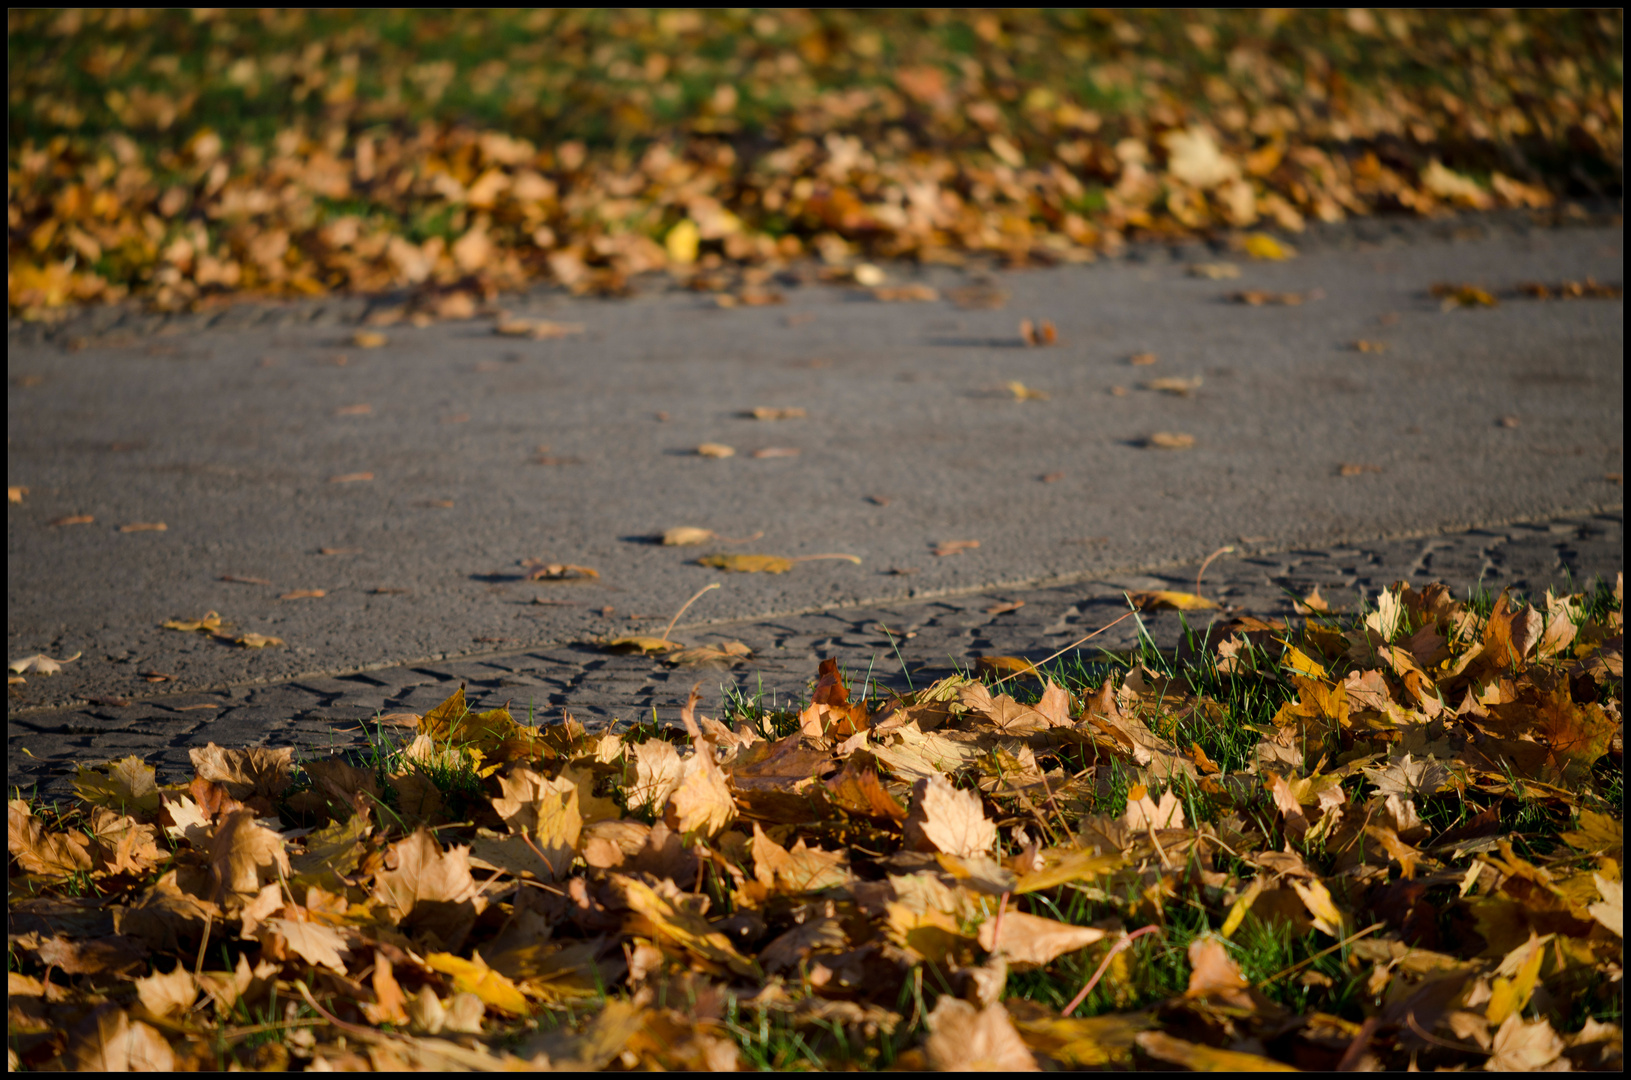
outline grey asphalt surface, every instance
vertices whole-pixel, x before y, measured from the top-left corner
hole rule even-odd
[[[92,334],[76,349],[13,325],[8,352],[8,483],[30,489],[8,512],[8,656],[85,654],[59,674],[10,688],[13,715],[103,697],[130,698],[459,657],[630,632],[655,633],[697,588],[719,582],[686,616],[686,625],[1096,578],[1194,562],[1226,543],[1250,553],[1347,544],[1619,508],[1623,454],[1623,302],[1507,299],[1497,308],[1444,311],[1426,292],[1436,282],[1472,282],[1500,291],[1529,280],[1623,282],[1623,232],[1617,224],[1329,246],[1284,263],[1248,262],[1233,282],[1189,277],[1187,264],[1221,258],[1197,246],[1086,265],[989,274],[1011,296],[1001,310],[961,310],[949,302],[881,303],[852,288],[782,285],[784,305],[719,309],[706,296],[670,291],[605,302],[542,292],[507,303],[511,312],[585,324],[584,335],[546,342],[495,336],[492,318],[386,330],[388,346],[364,351],[320,303],[240,307],[206,325]],[[725,574],[692,561],[710,551],[858,555],[863,562],[809,561],[782,575]],[[238,629],[282,637],[284,647],[248,651],[158,626],[212,609]],[[672,549],[641,539],[682,524],[753,542]],[[524,579],[524,558],[594,567],[598,581],[533,583]],[[1239,289],[1322,291],[1300,307],[1247,306],[1224,299]],[[1051,348],[1022,347],[1019,318],[1051,319],[1062,340]],[[969,283],[966,271],[890,271],[946,289]],[[1156,431],[1192,434],[1194,448],[1167,452],[1138,444]],[[1201,377],[1185,397],[1139,388],[1152,378]],[[805,408],[805,418],[762,422],[740,415],[757,406]],[[692,454],[705,441],[737,448],[723,461]],[[936,557],[935,543],[978,539],[979,548]],[[1049,397],[1019,402],[1004,386],[1015,379]],[[120,526],[155,521],[167,531],[120,532]],[[797,456],[754,458],[767,447],[797,448]],[[322,599],[278,599],[309,588],[327,590]],[[92,524],[49,525],[73,514],[95,516]],[[365,472],[375,479],[335,484],[330,477]]]

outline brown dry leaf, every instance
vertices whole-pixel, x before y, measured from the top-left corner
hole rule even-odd
[[[871,294],[876,300],[884,302],[931,302],[939,300],[940,294],[935,288],[921,283],[912,283],[898,286],[879,286],[871,289]]]
[[[373,481],[375,474],[371,472],[358,472],[356,473],[340,474],[329,477],[328,483],[349,483]]]
[[[699,834],[710,839],[725,829],[736,816],[736,807],[727,780],[714,760],[711,748],[700,743],[692,756],[682,761],[679,781],[666,800],[665,819],[672,830],[683,837]]]
[[[199,778],[209,783],[220,783],[232,798],[246,802],[258,796],[276,800],[292,782],[291,772],[294,752],[292,747],[276,748],[224,749],[211,742],[206,747],[189,750],[189,757]]]
[[[200,989],[192,974],[179,962],[172,972],[167,975],[156,972],[148,976],[134,980],[137,996],[143,1007],[157,1017],[166,1018],[187,1012],[197,999]]]
[[[1239,265],[1228,263],[1196,263],[1189,266],[1188,271],[1191,276],[1213,280],[1233,279],[1240,277],[1241,271]]]
[[[767,888],[774,888],[789,894],[816,892],[846,884],[850,879],[846,852],[832,852],[808,848],[802,837],[790,850],[782,847],[766,836],[756,822],[750,849],[756,879]]]
[[[1039,400],[1047,400],[1049,395],[1045,392],[1026,387],[1022,382],[1015,380],[1007,382],[1006,387],[1016,401]]]
[[[1387,351],[1388,347],[1386,342],[1372,340],[1360,339],[1352,343],[1353,349],[1359,352],[1377,354]]]
[[[469,848],[457,845],[444,852],[431,833],[422,828],[390,846],[385,855],[384,866],[375,875],[373,898],[383,905],[389,917],[406,931],[422,933],[451,951],[459,947],[488,903],[469,872]]]
[[[1463,284],[1437,283],[1430,287],[1429,294],[1433,297],[1441,300],[1441,309],[1446,311],[1461,307],[1491,307],[1498,306],[1499,301],[1487,290],[1471,284]]]
[[[689,527],[681,526],[665,530],[661,535],[661,543],[666,546],[689,546],[698,545],[717,538],[717,534],[711,530],[695,527]]]
[[[1151,380],[1141,384],[1144,389],[1162,392],[1177,396],[1188,396],[1201,385],[1202,380],[1200,376],[1192,377],[1163,377]]]
[[[658,655],[683,648],[681,643],[666,639],[646,636],[625,636],[608,641],[605,647],[608,652],[627,654]]]
[[[57,661],[42,654],[38,654],[9,662],[8,669],[14,673],[25,674],[31,671],[40,675],[51,675],[59,673],[62,665],[79,659],[83,654],[77,651],[74,655]]]
[[[696,560],[697,565],[713,567],[728,572],[780,574],[791,570],[794,564],[793,560],[778,556],[747,554],[714,554],[702,557]]]
[[[965,858],[989,853],[997,841],[997,827],[986,817],[979,794],[954,788],[943,775],[918,780],[914,786],[911,811],[905,826],[907,839],[921,850],[930,850]]]
[[[1317,584],[1301,601],[1293,601],[1294,612],[1301,615],[1318,614],[1329,614],[1331,610],[1326,601],[1320,594]]]
[[[68,515],[57,518],[48,523],[52,526],[67,526],[94,523],[95,519],[92,515]]]
[[[91,870],[93,863],[85,838],[73,833],[48,833],[42,823],[33,816],[32,809],[26,801],[20,799],[8,801],[8,849],[25,871],[55,877],[66,876]]]
[[[979,941],[988,952],[1002,951],[1017,970],[1047,965],[1060,956],[1095,943],[1107,936],[1107,931],[1098,928],[1077,926],[1016,911],[1004,913],[998,938],[995,920],[988,921],[980,926]]]
[[[715,666],[728,666],[753,658],[753,651],[741,641],[728,641],[714,645],[700,646],[675,650],[663,658],[666,663],[682,666],[710,665]]]
[[[597,580],[600,576],[597,570],[583,565],[543,562],[531,559],[523,561],[523,566],[527,568],[527,579],[534,581],[573,580]]]
[[[733,457],[736,452],[734,448],[726,445],[715,443],[703,443],[696,447],[694,452],[699,456],[718,459]]]
[[[257,823],[253,810],[241,809],[223,815],[209,841],[209,863],[214,892],[211,899],[218,902],[230,894],[242,899],[254,897],[266,885],[287,877],[290,871],[286,846],[278,833]]]
[[[76,795],[87,804],[144,816],[157,812],[162,801],[156,782],[156,770],[132,754],[123,759],[107,764],[105,774],[84,766],[80,766],[74,785]]]
[[[1196,441],[1194,436],[1184,433],[1156,432],[1143,441],[1146,448],[1155,448],[1171,450],[1192,448]]]
[[[388,338],[383,334],[376,331],[360,330],[353,333],[350,338],[350,343],[359,348],[370,349],[384,347],[388,342]]]
[[[846,761],[842,770],[825,783],[829,797],[835,805],[852,814],[860,814],[899,825],[905,822],[909,813],[883,785],[875,768],[867,761],[862,760],[867,755],[853,755]]]
[[[503,795],[492,800],[492,807],[512,834],[529,837],[541,853],[556,880],[565,875],[578,848],[583,825],[579,804],[579,790],[577,784],[565,777],[549,779],[525,766],[517,766],[499,781]]]
[[[980,540],[945,540],[935,545],[932,550],[934,555],[941,557],[956,555],[969,550],[978,549],[981,545]]]
[[[1220,1049],[1178,1039],[1161,1032],[1145,1031],[1136,1037],[1137,1047],[1158,1060],[1182,1066],[1193,1071],[1269,1072],[1276,1071],[1299,1071],[1294,1067],[1257,1054]]]
[[[644,918],[657,936],[674,943],[704,959],[724,965],[737,974],[758,978],[764,977],[758,964],[737,951],[725,933],[714,929],[700,916],[672,902],[641,881],[618,873],[610,873],[607,880],[630,910]]]
[[[765,447],[752,452],[751,456],[756,459],[788,458],[798,456],[802,453],[799,448],[783,447]]]
[[[627,751],[632,757],[634,772],[632,783],[627,789],[627,800],[631,810],[653,807],[660,808],[666,804],[669,796],[682,779],[682,765],[677,751],[672,744],[660,739],[649,739],[645,742],[628,746]]]
[[[1277,292],[1262,290],[1244,290],[1230,295],[1231,300],[1251,306],[1277,305],[1282,306],[1299,306],[1307,300],[1317,298],[1315,293]]]
[[[1026,601],[1018,601],[1000,602],[990,607],[983,609],[986,614],[995,616],[1016,611],[1025,606]]]
[[[124,1010],[109,1005],[94,1010],[76,1027],[68,1041],[68,1049],[59,1060],[63,1068],[73,1071],[116,1072],[145,1071],[172,1073],[178,1069],[178,1060],[168,1041],[156,1028],[141,1021],[131,1020]]]
[[[337,408],[334,412],[334,416],[345,416],[368,415],[372,413],[373,409],[372,405],[367,403],[359,403]]]
[[[806,417],[806,409],[799,407],[755,407],[744,415],[751,418],[764,421],[798,418]]]
[[[185,632],[200,632],[213,634],[222,629],[222,621],[218,613],[211,611],[198,620],[187,620],[179,619],[167,620],[161,627]]]
[[[536,340],[550,340],[583,333],[586,327],[580,323],[560,323],[545,319],[503,318],[494,325],[494,333],[503,336],[524,337]]]
[[[1131,355],[1128,359],[1128,363],[1133,366],[1147,366],[1152,365],[1158,362],[1158,358],[1156,354],[1149,352],[1143,352]]]
[[[19,504],[23,502],[24,497],[31,490],[29,487],[20,485],[8,485],[8,503],[14,503]]]
[[[1494,1053],[1486,1067],[1492,1071],[1529,1072],[1540,1071],[1560,1058],[1566,1046],[1545,1018],[1527,1022],[1515,1012],[1503,1022],[1493,1037]]]
[[[326,596],[326,590],[320,589],[299,589],[278,596],[280,600],[308,599],[309,598],[322,598]]]
[[[280,918],[265,919],[260,936],[273,955],[295,955],[309,964],[343,974],[346,970],[344,955],[348,948],[345,935],[337,929],[312,922]]]
[[[119,533],[153,532],[160,532],[167,531],[167,525],[162,522],[152,522],[148,523],[132,523],[120,526]]]
[[[260,648],[285,645],[283,639],[251,632],[228,638],[231,643],[246,648]]]
[[[1181,829],[1185,827],[1185,817],[1182,804],[1173,790],[1163,793],[1159,804],[1152,799],[1144,785],[1136,784],[1129,790],[1126,810],[1122,820],[1129,830],[1140,832],[1150,829]]]
[[[1220,606],[1215,602],[1194,594],[1180,592],[1159,590],[1128,593],[1129,599],[1141,610],[1209,610],[1216,609]]]
[[[982,1008],[945,994],[924,1020],[930,1032],[923,1045],[930,1068],[941,1071],[1041,1071],[1035,1058],[1015,1028],[1009,1013],[999,1001]]]
[[[1367,473],[1382,473],[1381,467],[1376,465],[1353,463],[1341,463],[1338,468],[1339,475],[1346,477],[1361,475]]]

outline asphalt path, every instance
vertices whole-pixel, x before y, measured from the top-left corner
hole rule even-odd
[[[8,511],[8,657],[84,654],[58,674],[11,687],[11,709],[330,673],[629,633],[653,634],[702,585],[720,583],[685,615],[685,624],[1093,578],[1198,560],[1223,545],[1261,552],[1415,535],[1621,506],[1623,458],[1623,302],[1616,300],[1545,301],[1505,296],[1527,280],[1623,282],[1622,231],[1617,224],[1307,252],[1285,263],[1244,260],[1235,281],[1191,276],[1190,262],[1225,260],[1200,250],[986,275],[1003,307],[964,309],[949,301],[882,303],[856,287],[780,284],[784,304],[720,308],[706,295],[670,290],[610,302],[541,292],[509,303],[512,313],[584,325],[584,333],[544,342],[495,335],[493,318],[385,329],[386,346],[357,348],[348,327],[310,325],[291,304],[253,326],[197,328],[136,340],[107,334],[73,350],[13,331],[8,352],[8,483],[29,489]],[[859,557],[802,561],[784,574],[729,574],[694,562],[714,552]],[[238,631],[279,637],[284,645],[251,650],[159,626],[212,611]],[[1473,282],[1504,297],[1498,307],[1444,310],[1430,286]],[[527,560],[593,568],[594,580],[531,582]],[[940,267],[891,274],[948,291],[972,283],[969,272]],[[698,547],[663,547],[648,538],[678,525],[712,530],[721,538]],[[1058,343],[1027,348],[1016,330],[1021,317],[1053,322]],[[1231,302],[1239,290],[1314,294],[1296,307]],[[1143,387],[1160,378],[1200,380],[1184,395]],[[1158,431],[1193,437],[1187,450],[1148,446]],[[799,419],[752,419],[755,407],[805,410]],[[695,454],[704,442],[735,448],[726,459]]]

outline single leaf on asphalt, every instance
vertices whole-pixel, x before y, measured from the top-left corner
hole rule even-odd
[[[8,485],[8,503],[12,503],[19,504],[23,502],[24,496],[31,490],[27,486],[15,485]]]
[[[1192,448],[1195,444],[1195,438],[1191,435],[1183,433],[1157,432],[1149,436],[1144,442],[1145,447],[1171,450]]]
[[[286,600],[320,598],[326,597],[326,590],[320,589],[299,589],[278,596],[280,600]]]
[[[911,812],[905,826],[908,841],[915,841],[920,850],[933,850],[960,857],[987,854],[997,841],[997,827],[986,817],[979,794],[954,788],[942,775],[917,781],[914,786]]]
[[[164,628],[187,632],[198,632],[213,634],[221,630],[223,626],[220,615],[214,611],[210,611],[197,620],[177,619],[168,620],[161,625]]]
[[[791,570],[794,564],[793,560],[779,556],[748,554],[713,554],[696,559],[696,564],[716,568],[728,572],[780,574]]]
[[[1040,1066],[1016,1029],[1009,1014],[999,1001],[982,1008],[945,994],[925,1019],[930,1035],[923,1041],[930,1068],[940,1071],[1040,1071]]]
[[[751,456],[756,459],[786,458],[800,456],[801,449],[790,447],[764,447],[753,451]]]
[[[130,533],[154,531],[159,532],[167,531],[167,525],[163,522],[152,522],[148,523],[130,523],[119,527],[119,533]]]
[[[248,632],[237,636],[225,638],[232,643],[245,648],[261,648],[285,645],[284,639],[252,632]]]
[[[806,417],[806,410],[801,407],[766,407],[762,406],[754,408],[745,414],[747,417],[760,420],[780,420]]]
[[[752,658],[753,653],[744,643],[737,641],[728,641],[721,644],[677,649],[663,658],[666,663],[682,666],[727,666]]]
[[[666,639],[646,636],[625,636],[608,641],[606,651],[627,654],[658,655],[683,648],[681,643]]]
[[[1239,265],[1228,263],[1195,263],[1188,267],[1189,276],[1214,280],[1232,279],[1240,277],[1241,271]]]
[[[1177,396],[1188,396],[1201,385],[1202,380],[1200,376],[1192,377],[1163,377],[1150,380],[1142,384],[1144,389],[1162,392]]]
[[[95,519],[93,515],[80,515],[68,515],[57,518],[48,523],[52,526],[65,526],[87,524],[94,523]]]
[[[359,403],[351,405],[339,407],[334,410],[334,416],[344,416],[367,415],[372,414],[372,405],[367,403]]]
[[[77,651],[74,655],[57,661],[42,654],[38,654],[9,662],[8,667],[11,672],[22,674],[32,671],[40,675],[51,675],[59,673],[62,665],[79,659],[83,653]]]
[[[945,557],[960,554],[965,551],[977,549],[982,545],[979,540],[965,540],[951,540],[941,541],[933,547],[933,554],[940,557]]]
[[[696,447],[694,452],[699,456],[718,459],[734,456],[735,449],[727,445],[715,443],[703,443]]]
[[[1279,261],[1292,257],[1295,253],[1293,249],[1265,233],[1258,232],[1246,235],[1242,246],[1246,253],[1255,259]]]
[[[1230,300],[1250,306],[1276,305],[1281,306],[1299,306],[1309,299],[1315,298],[1315,293],[1277,292],[1262,290],[1245,290],[1231,294]]]
[[[1216,602],[1194,594],[1170,591],[1147,591],[1130,593],[1128,598],[1141,610],[1211,610],[1220,607]]]
[[[1045,392],[1026,387],[1022,382],[1015,380],[1006,384],[1008,390],[1016,401],[1039,400],[1047,400],[1050,396]]]
[[[597,570],[582,565],[544,562],[537,560],[523,560],[523,566],[528,568],[527,579],[534,581],[573,580],[596,580],[600,576]]]
[[[384,347],[388,342],[388,337],[376,331],[357,331],[352,334],[350,341],[355,347],[368,349]]]
[[[583,333],[585,328],[582,323],[561,323],[543,319],[505,318],[495,324],[494,332],[501,336],[524,337],[536,340],[550,340]]]
[[[661,535],[660,542],[666,546],[690,546],[697,545],[716,539],[717,535],[714,531],[697,527],[681,526],[665,530]]]
[[[357,473],[339,474],[329,477],[328,483],[351,483],[372,481],[376,476],[371,472],[355,472]]]

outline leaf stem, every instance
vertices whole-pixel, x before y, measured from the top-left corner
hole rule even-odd
[[[704,594],[713,589],[719,588],[720,584],[716,582],[703,587],[692,596],[679,610],[664,629],[662,639],[667,640],[668,635],[686,610],[698,599]]]
[[[1050,662],[1112,627],[1135,613],[1131,611],[1088,635],[1066,646],[1043,660],[1031,665],[1030,669],[1015,672],[995,681],[992,686],[997,686],[1008,680],[1024,674],[1030,674],[1042,664]]]
[[[1099,967],[1073,1000],[1061,1011],[1061,1016],[1069,1016],[1085,999],[1103,975],[1116,955],[1128,947],[1137,938],[1148,933],[1163,933],[1158,925],[1151,924],[1129,934],[1114,945],[1101,963]]]

